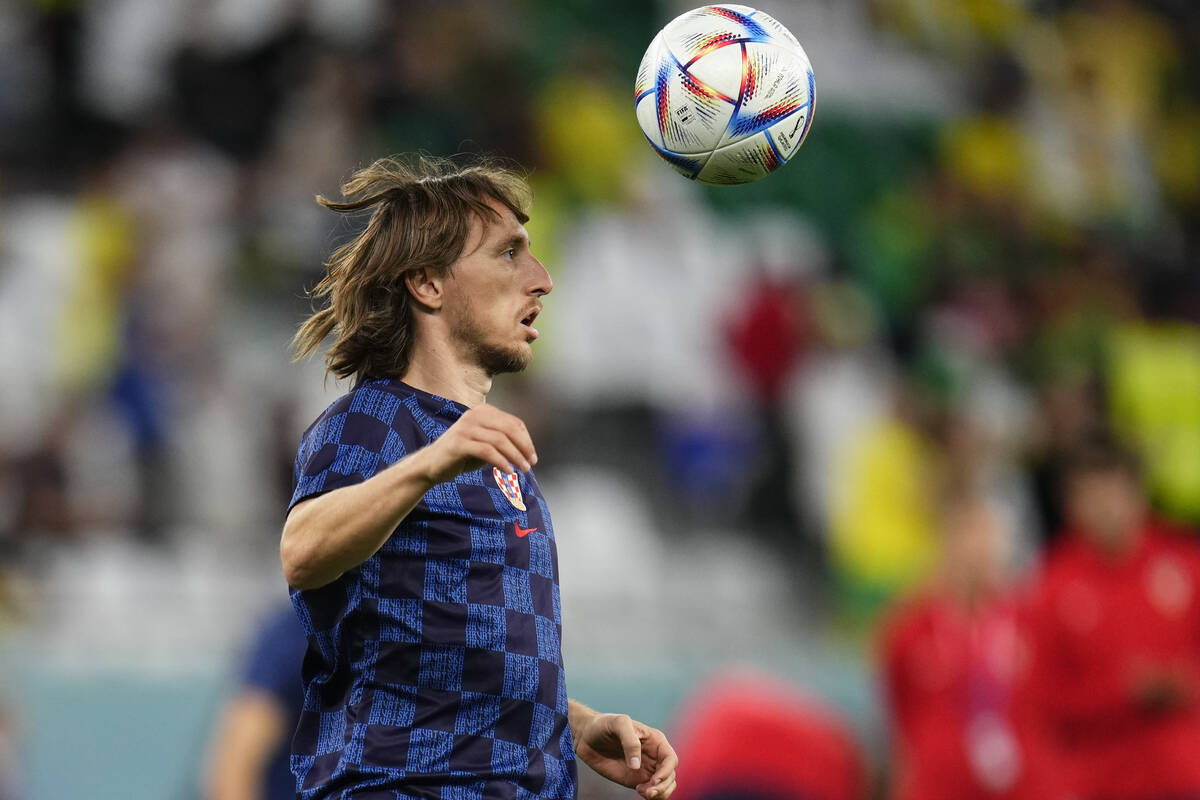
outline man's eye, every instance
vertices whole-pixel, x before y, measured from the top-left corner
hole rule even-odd
[[[504,251],[503,251],[502,255],[507,258],[515,258],[516,248],[510,248]]]

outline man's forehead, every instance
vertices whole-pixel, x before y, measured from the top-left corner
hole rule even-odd
[[[476,214],[472,216],[472,227],[467,252],[471,252],[490,242],[506,241],[514,237],[527,237],[524,226],[509,207],[490,197],[486,203],[496,214]]]

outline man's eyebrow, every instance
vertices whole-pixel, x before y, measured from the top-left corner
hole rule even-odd
[[[506,238],[496,246],[497,252],[503,252],[511,248],[518,247],[524,245],[528,245],[530,241],[527,235],[521,234],[515,234]]]

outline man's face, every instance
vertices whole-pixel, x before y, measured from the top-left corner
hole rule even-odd
[[[971,586],[987,589],[1000,587],[1010,557],[1009,542],[1005,531],[994,510],[983,501],[967,501],[948,511],[944,523],[944,555],[946,567]]]
[[[545,268],[531,253],[527,232],[510,209],[494,200],[488,203],[499,215],[499,219],[482,220],[474,218],[464,251],[451,270],[446,282],[445,312],[455,341],[489,375],[523,370],[532,358],[531,342],[539,336],[532,324],[542,306],[541,297],[552,290],[553,284]]]
[[[1105,550],[1119,550],[1133,540],[1143,519],[1145,506],[1140,487],[1135,478],[1122,468],[1088,471],[1069,478],[1066,509],[1071,523],[1090,541]]]

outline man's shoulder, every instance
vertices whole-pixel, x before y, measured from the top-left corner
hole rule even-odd
[[[332,466],[343,472],[350,470],[367,478],[380,468],[398,460],[408,453],[427,444],[432,438],[428,424],[423,424],[418,406],[403,389],[384,382],[359,382],[331,403],[302,434],[297,455],[297,478],[315,475]]]
[[[1189,555],[1200,554],[1200,539],[1195,531],[1173,520],[1153,516],[1144,526],[1144,534],[1149,547],[1155,549],[1170,550]]]
[[[356,384],[332,402],[313,422],[304,433],[304,438],[310,437],[313,433],[331,426],[341,427],[351,421],[359,423],[374,421],[389,426],[397,424],[410,425],[418,415],[420,406],[413,390],[396,381],[380,380],[367,380]]]

